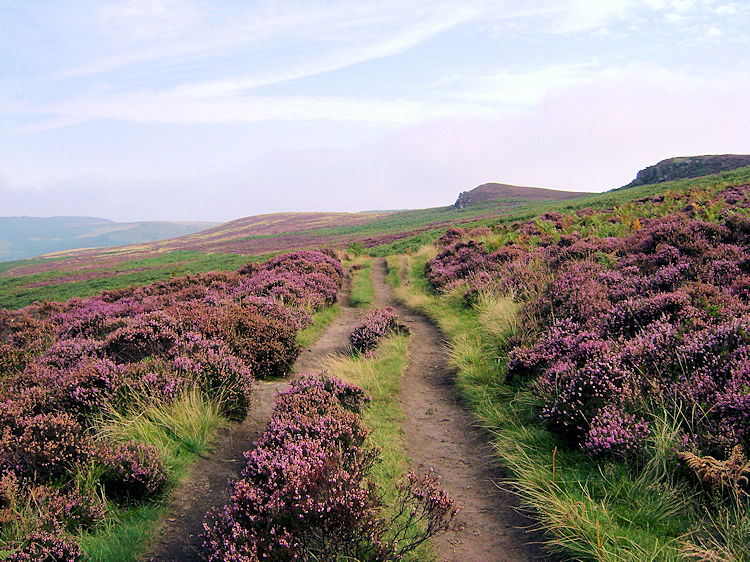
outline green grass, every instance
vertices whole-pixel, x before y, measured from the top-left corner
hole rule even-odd
[[[363,356],[332,356],[326,365],[328,373],[364,388],[371,401],[363,414],[363,421],[372,431],[370,439],[380,450],[380,462],[375,465],[371,475],[383,494],[385,506],[392,506],[396,497],[396,484],[409,468],[406,450],[404,423],[404,414],[401,407],[400,392],[400,383],[402,375],[408,364],[408,343],[409,339],[407,335],[393,335],[383,340],[374,356],[370,358]],[[405,560],[431,560],[435,558],[428,545],[423,544]],[[390,509],[386,507],[386,514],[391,514]]]
[[[297,343],[303,349],[309,346],[320,337],[323,332],[340,314],[340,308],[338,304],[335,304],[314,313],[312,317],[312,324],[304,329],[298,331],[297,336]]]
[[[190,464],[209,450],[211,442],[219,429],[227,424],[226,419],[220,415],[218,405],[193,388],[173,402],[167,403],[145,399],[130,406],[124,411],[112,410],[97,423],[100,435],[119,441],[135,440],[153,445],[163,454],[164,461],[170,472],[170,488],[177,486],[184,477]],[[127,509],[110,506],[111,517],[107,525],[96,532],[83,534],[81,538],[81,546],[92,560],[106,562],[123,562],[137,560],[149,545],[154,529],[154,524],[168,505],[169,494],[159,501]]]
[[[369,307],[373,300],[374,296],[374,292],[371,279],[372,267],[372,260],[359,260],[355,263],[360,263],[365,267],[352,273],[351,286],[351,302],[352,306],[360,308]]]
[[[518,329],[517,304],[508,299],[484,299],[475,308],[466,308],[459,290],[440,297],[432,292],[424,275],[424,265],[434,251],[426,250],[411,258],[408,284],[397,289],[398,296],[407,304],[423,311],[436,321],[450,341],[452,366],[457,370],[457,385],[478,419],[494,435],[494,445],[501,462],[510,469],[515,490],[522,504],[534,514],[550,532],[548,546],[576,559],[617,561],[634,560],[677,560],[685,532],[697,521],[687,490],[671,480],[663,462],[672,446],[668,420],[664,422],[664,431],[655,431],[650,445],[654,461],[638,469],[631,469],[623,463],[592,460],[581,451],[567,448],[543,427],[538,415],[540,404],[530,392],[503,384],[506,359],[504,348],[508,337]]]

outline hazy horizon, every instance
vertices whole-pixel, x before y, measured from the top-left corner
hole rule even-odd
[[[449,205],[460,192],[490,182],[579,191],[601,191],[629,183],[639,169],[669,157],[702,154],[749,153],[750,5],[710,0],[588,0],[512,2],[294,2],[207,2],[196,0],[30,2],[9,0],[0,13],[0,181],[0,216],[92,216],[123,222],[158,220],[222,222],[251,215],[284,212],[423,208]]]

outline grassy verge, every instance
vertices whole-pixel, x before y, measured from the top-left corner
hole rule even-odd
[[[146,401],[125,411],[112,410],[98,423],[100,433],[116,440],[124,441],[135,440],[153,445],[159,449],[170,472],[170,488],[177,486],[184,478],[191,463],[210,449],[210,444],[219,429],[229,423],[220,414],[217,405],[196,390],[189,390],[172,403]],[[159,501],[124,509],[113,504],[108,505],[110,520],[101,530],[81,535],[81,546],[92,561],[123,562],[136,560],[143,554],[153,535],[155,522],[168,506],[169,498],[169,493]],[[88,480],[84,474],[81,480]]]
[[[328,361],[327,369],[330,374],[363,387],[371,399],[371,403],[362,416],[367,426],[372,429],[371,439],[381,452],[381,461],[375,467],[371,475],[384,495],[384,501],[387,506],[394,504],[396,493],[396,483],[408,469],[408,460],[406,455],[405,434],[403,425],[404,417],[400,401],[400,382],[403,373],[408,364],[408,335],[394,335],[384,340],[373,357],[355,356],[334,356]],[[431,560],[435,558],[430,548],[424,544],[405,559],[410,560]]]
[[[696,522],[696,513],[691,509],[690,494],[671,479],[667,463],[676,436],[670,419],[665,418],[648,445],[655,451],[645,457],[655,459],[636,469],[611,461],[594,461],[580,451],[566,448],[546,431],[538,416],[539,404],[529,391],[504,385],[506,339],[516,331],[518,305],[511,300],[499,298],[480,300],[476,306],[468,309],[458,291],[439,297],[431,291],[423,273],[424,264],[435,250],[427,249],[410,258],[409,283],[397,289],[398,296],[407,304],[423,311],[436,321],[450,341],[452,363],[457,373],[457,384],[478,418],[494,435],[494,445],[501,462],[510,469],[515,490],[523,506],[531,510],[549,532],[548,546],[575,559],[616,561],[635,560],[679,560],[684,535]]]
[[[374,296],[374,292],[371,280],[372,264],[372,260],[366,260],[355,262],[363,265],[362,269],[354,271],[352,276],[351,299],[352,306],[364,308],[369,307],[373,300]]]

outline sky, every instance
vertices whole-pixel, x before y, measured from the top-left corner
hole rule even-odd
[[[601,191],[627,184],[641,168],[673,155],[750,153],[750,1],[699,0],[349,1],[93,0],[0,0],[0,216],[98,216],[118,220],[228,220],[256,214],[285,211],[351,211],[432,207],[451,204],[459,193],[488,181],[580,191]]]

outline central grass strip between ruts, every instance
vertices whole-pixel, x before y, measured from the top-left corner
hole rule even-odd
[[[374,467],[371,476],[384,495],[384,505],[392,506],[396,498],[396,484],[407,471],[409,467],[409,462],[406,452],[404,421],[404,413],[401,406],[400,388],[402,376],[409,362],[409,335],[398,334],[386,337],[372,356],[358,355],[332,355],[326,365],[327,373],[362,387],[372,400],[363,413],[364,422],[372,431],[370,439],[381,451],[379,463]],[[414,552],[409,554],[406,560],[435,560],[435,554],[428,544],[423,544]]]

